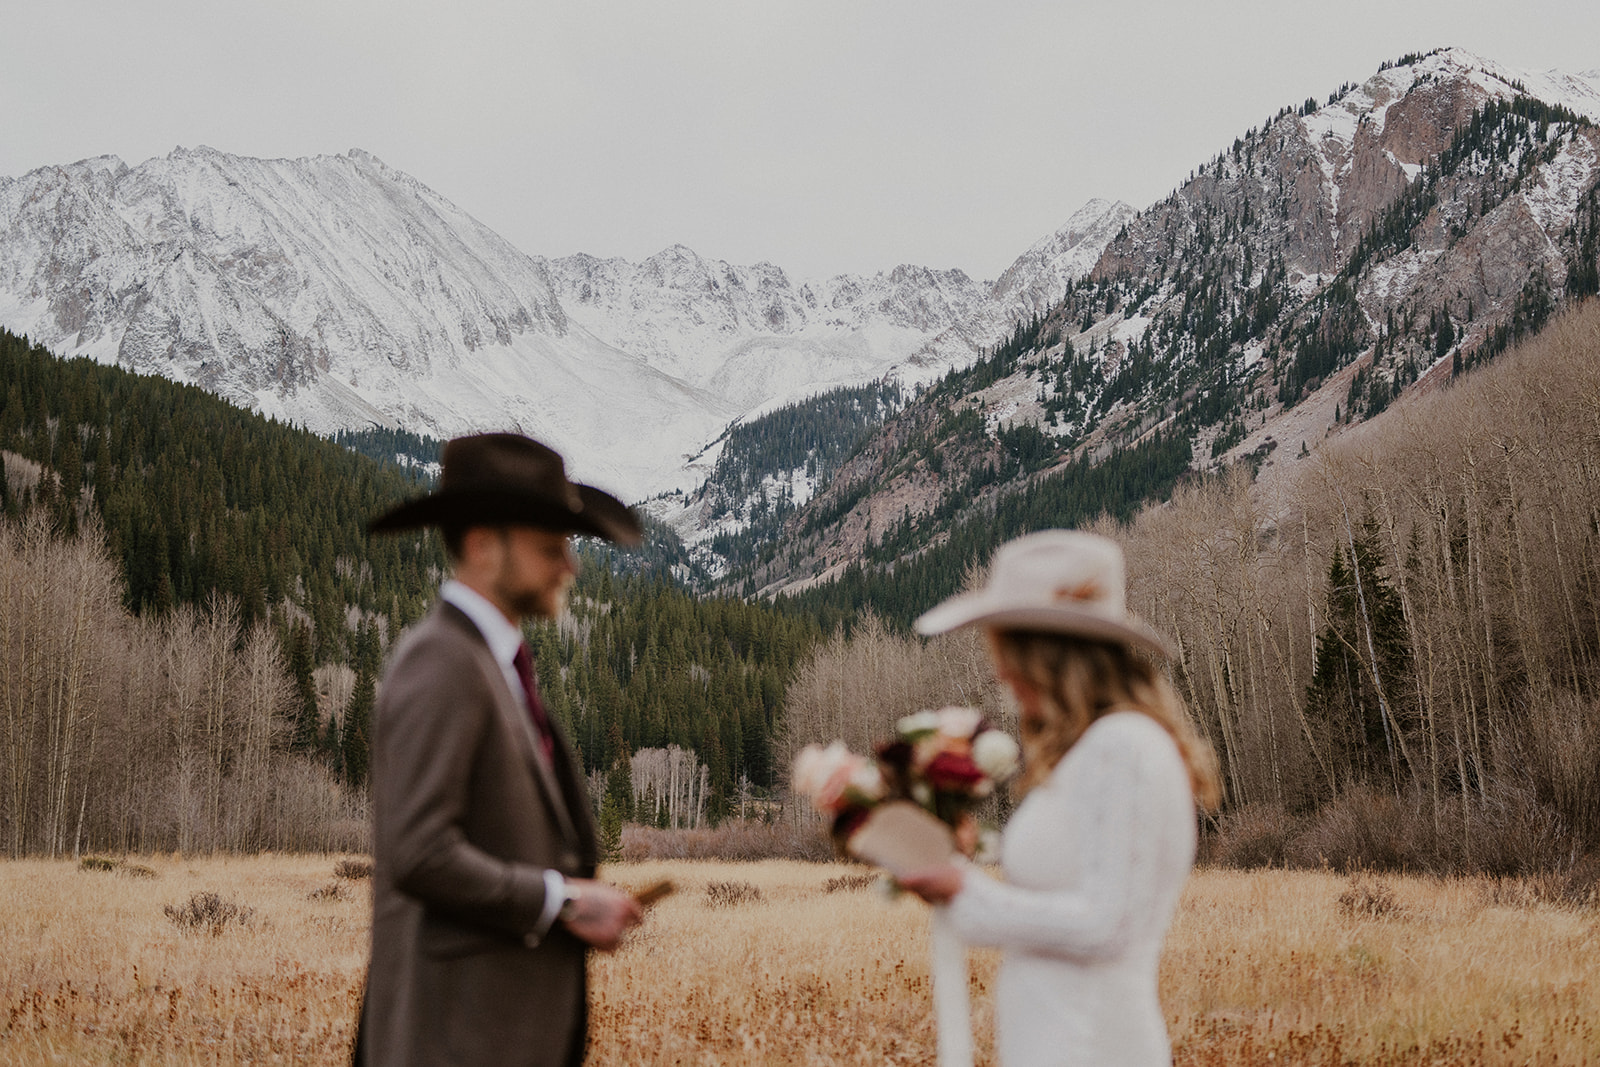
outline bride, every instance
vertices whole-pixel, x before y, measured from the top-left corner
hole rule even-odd
[[[1004,1067],[1043,1065],[1166,1065],[1172,1057],[1157,991],[1158,953],[1193,861],[1196,844],[1196,803],[1214,807],[1219,792],[1212,751],[1192,730],[1179,699],[1149,654],[1166,655],[1165,640],[1126,613],[1122,550],[1113,542],[1089,533],[1054,530],[1025,536],[998,549],[987,587],[946,600],[916,622],[925,635],[979,625],[987,631],[996,672],[1019,703],[1025,770],[1019,789],[1026,795],[1002,835],[1002,882],[964,862],[939,864],[898,880],[929,903],[946,904],[949,923],[966,943],[1003,949],[995,1003],[997,1051]]]

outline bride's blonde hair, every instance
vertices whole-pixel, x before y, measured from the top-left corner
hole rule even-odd
[[[1173,737],[1188,771],[1191,789],[1199,807],[1213,810],[1220,801],[1220,785],[1215,757],[1209,744],[1196,733],[1181,700],[1169,681],[1151,661],[1120,645],[1081,639],[1057,633],[990,629],[989,634],[992,654],[1002,680],[1021,679],[1039,693],[1045,713],[1041,721],[1030,722],[1025,715],[1020,729],[1026,767],[1017,787],[1020,795],[1040,784],[1095,720],[1114,710],[1135,710],[1150,716]]]

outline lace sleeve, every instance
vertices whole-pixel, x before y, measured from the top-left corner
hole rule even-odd
[[[958,933],[970,944],[1022,949],[1084,961],[1118,958],[1151,923],[1164,930],[1175,877],[1180,888],[1193,856],[1193,810],[1184,770],[1170,739],[1158,725],[1142,715],[1119,715],[1101,720],[1082,740],[1035,802],[1047,804],[1041,824],[1075,828],[1082,879],[1064,888],[1032,888],[1002,883],[975,869],[969,871],[963,891],[951,901],[949,915]]]

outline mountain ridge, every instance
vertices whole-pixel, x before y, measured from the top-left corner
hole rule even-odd
[[[0,180],[0,323],[60,351],[197,384],[244,406],[326,433],[372,425],[444,436],[480,429],[515,428],[546,438],[567,454],[577,472],[635,499],[695,483],[699,473],[684,464],[733,421],[831,387],[859,385],[889,375],[918,381],[973,358],[996,323],[989,286],[960,272],[907,265],[875,275],[795,282],[771,263],[739,268],[674,245],[639,265],[578,255],[552,260],[525,254],[427,186],[362,150],[293,160],[238,157],[201,146],[130,165],[108,155]],[[611,412],[632,412],[627,435],[617,434]],[[970,338],[948,331],[965,322]]]

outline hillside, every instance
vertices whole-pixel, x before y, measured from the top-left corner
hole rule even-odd
[[[62,535],[74,535],[83,516],[93,511],[104,527],[107,546],[126,578],[125,604],[135,612],[163,613],[182,603],[198,604],[215,594],[235,599],[246,622],[306,623],[320,662],[350,660],[355,619],[375,620],[386,636],[420,615],[445,559],[436,544],[416,539],[368,540],[365,521],[389,504],[420,491],[422,474],[371,461],[320,437],[238,409],[203,390],[79,359],[66,361],[7,331],[0,331],[0,435],[7,512],[15,518],[36,504],[49,513]]]
[[[949,372],[884,423],[833,480],[786,521],[776,554],[727,574],[735,588],[790,592],[841,576],[854,563],[886,580],[965,524],[982,524],[1011,498],[1155,439],[1185,441],[1194,472],[1241,461],[1270,477],[1411,391],[1428,390],[1493,357],[1599,285],[1600,87],[1591,79],[1519,75],[1459,51],[1447,50],[1387,65],[1365,83],[1284,109],[1197,169],[1171,196],[1130,218],[1087,276],[1070,284],[1062,300],[1018,324],[974,366]],[[941,589],[985,553],[979,544],[970,555],[949,561]],[[1078,519],[1066,512],[1038,515],[1044,525]],[[1104,502],[1113,512],[1128,505],[1115,495]]]
[[[342,444],[237,408],[201,389],[80,359],[66,360],[0,329],[0,583],[10,592],[0,600],[0,695],[8,743],[0,753],[0,794],[8,798],[0,835],[12,855],[79,849],[360,848],[371,707],[385,650],[399,631],[431,605],[446,567],[442,546],[432,534],[368,538],[368,519],[428,486],[438,442],[385,430],[342,436]],[[671,803],[660,818],[682,826],[720,817],[776,782],[772,748],[789,671],[821,633],[814,622],[760,604],[691,596],[667,577],[689,563],[670,531],[649,523],[650,544],[633,554],[587,545],[569,617],[531,628],[546,700],[571,731],[599,798],[612,776],[627,797],[631,763],[670,760],[694,794],[641,798],[640,817],[655,819],[649,802]]]

